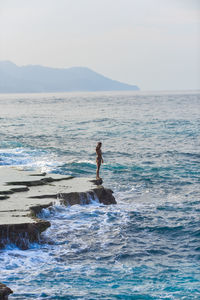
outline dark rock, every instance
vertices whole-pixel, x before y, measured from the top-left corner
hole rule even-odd
[[[110,189],[106,189],[102,187],[98,188],[93,190],[96,194],[98,198],[100,203],[102,203],[106,205],[117,204],[117,203],[113,195],[113,191]]]
[[[30,207],[32,217],[34,217],[38,214],[40,213],[43,208],[47,208],[53,205],[53,203],[51,202],[47,203],[49,204],[38,205]]]
[[[47,221],[41,220],[38,219],[36,223],[29,223],[15,224],[9,225],[11,224],[0,225],[0,248],[3,248],[6,244],[11,243],[15,244],[18,247],[22,249],[26,249],[29,247],[29,243],[36,242],[38,242],[40,237],[40,233],[47,229],[51,224]]]
[[[34,174],[29,175],[32,176],[37,176],[35,177],[42,176],[46,176],[48,174],[45,172],[42,173]]]
[[[5,195],[4,197],[4,195],[0,195],[0,200],[5,200],[9,198],[9,197]]]
[[[13,293],[13,291],[8,287],[4,284],[0,283],[0,300],[7,300],[9,295]]]
[[[78,193],[78,192],[67,193],[63,193],[59,194],[59,198],[61,199],[61,203],[65,204],[66,206],[79,205],[86,205],[90,204],[92,200],[95,200],[95,196],[93,191],[89,191],[87,192],[82,192]]]
[[[13,193],[16,192],[24,192],[29,190],[29,188],[27,186],[23,187],[24,186],[21,187],[11,188],[11,190]]]
[[[65,193],[59,194],[59,198],[61,198],[63,203],[66,205],[70,205],[70,206],[78,204],[81,205],[85,205],[91,203],[91,200],[96,200],[98,197],[99,202],[105,204],[103,205],[107,205],[116,204],[117,203],[113,195],[113,191],[109,189],[105,189],[103,186],[99,186],[99,187],[91,191],[89,191],[85,193],[76,193],[78,192],[70,193]]]
[[[94,183],[96,185],[101,185],[103,182],[102,178],[98,179],[90,180],[90,182]]]
[[[66,176],[68,177],[57,178],[47,177],[37,180],[30,180],[30,179],[26,181],[17,181],[7,182],[7,185],[14,185],[12,186],[19,185],[17,186],[22,185],[27,187],[36,186],[45,185],[49,183],[65,180],[69,180],[75,178],[71,176]],[[34,175],[29,175],[32,176],[37,176],[37,174],[32,174]],[[43,176],[45,176],[44,174]]]

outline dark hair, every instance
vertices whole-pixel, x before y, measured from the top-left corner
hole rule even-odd
[[[100,142],[98,142],[96,148],[96,150],[101,147],[102,143]]]

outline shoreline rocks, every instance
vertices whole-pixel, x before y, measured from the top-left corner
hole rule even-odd
[[[44,173],[40,174],[36,174],[33,172],[24,171],[13,168],[5,167],[1,167],[0,172],[0,248],[4,248],[8,243],[12,243],[22,249],[27,249],[30,243],[39,241],[41,233],[51,226],[50,222],[38,218],[37,215],[44,208],[51,206],[57,201],[65,205],[86,205],[94,201],[98,201],[103,204],[107,205],[112,204],[116,204],[116,201],[111,190],[107,189],[102,186],[102,180],[93,180],[85,178],[76,178],[69,176],[64,176],[56,174],[48,174]]]
[[[13,291],[8,287],[4,284],[0,283],[0,300],[7,300],[9,295],[13,293]]]

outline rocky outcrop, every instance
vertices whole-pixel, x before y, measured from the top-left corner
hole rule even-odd
[[[116,201],[113,195],[113,191],[109,189],[105,189],[105,188],[101,186],[101,187],[94,189],[91,191],[90,191],[83,193],[71,192],[73,193],[63,193],[59,194],[60,201],[67,206],[78,205],[76,204],[82,205],[86,205],[91,203],[91,201],[97,201],[97,200],[101,203],[105,205],[116,204]]]
[[[96,192],[97,197],[99,200],[99,202],[105,204],[103,205],[117,204],[117,203],[113,195],[113,191],[111,189],[101,188],[96,188],[98,189],[94,189],[95,194]]]
[[[0,283],[0,300],[7,300],[9,295],[13,293],[13,291],[8,287],[4,284]]]
[[[42,209],[50,206],[57,201],[66,205],[86,205],[94,201],[98,201],[103,204],[107,205],[112,204],[116,204],[116,201],[111,190],[107,189],[102,186],[102,180],[93,180],[85,178],[74,178],[70,176],[64,176],[56,174],[36,174],[32,172],[21,171],[13,168],[9,168],[1,167],[0,172],[0,248],[2,248],[9,243],[13,243],[23,249],[29,248],[29,243],[38,241],[42,232],[48,228],[51,224],[47,221],[38,218],[37,216],[41,211]]]
[[[0,248],[3,248],[6,244],[10,244],[10,243],[14,244],[20,248],[25,250],[29,247],[29,243],[36,242],[40,239],[39,238],[40,233],[47,229],[50,225],[50,222],[38,219],[35,223],[31,223],[11,224],[1,224],[0,227]]]

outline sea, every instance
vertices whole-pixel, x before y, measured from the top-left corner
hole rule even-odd
[[[96,176],[95,149],[97,142],[101,141],[104,161],[100,171],[104,186],[113,190],[117,204],[108,206],[101,204],[96,200],[87,205],[76,205],[68,208],[56,202],[50,209],[43,209],[39,216],[51,222],[51,226],[42,234],[39,243],[30,244],[29,250],[22,250],[11,244],[0,250],[0,281],[9,286],[15,293],[8,298],[18,300],[49,299],[78,299],[83,300],[108,299],[140,299],[144,300],[173,299],[200,299],[200,91],[182,91],[177,92],[109,92],[87,93],[23,94],[0,94],[0,166],[7,166],[30,170],[92,178]]]

